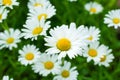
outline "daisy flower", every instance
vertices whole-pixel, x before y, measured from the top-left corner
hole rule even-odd
[[[88,38],[89,37],[88,28],[87,29],[84,25],[80,25],[77,29],[79,33],[79,35],[81,35],[86,42],[86,38]]]
[[[8,7],[12,9],[13,9],[13,6],[18,6],[20,4],[15,0],[0,0],[0,5],[2,5],[6,7]]]
[[[62,66],[59,73],[55,76],[53,80],[77,80],[78,73],[76,69],[76,67],[72,67],[71,69],[71,63],[70,62],[66,62],[65,60],[64,64],[63,68]]]
[[[18,61],[22,62],[20,63],[26,66],[29,64],[33,64],[40,56],[40,53],[38,48],[35,47],[37,46],[31,45],[27,44],[29,45],[25,45],[22,50],[19,50],[20,57],[19,55]]]
[[[86,4],[85,5],[85,9],[91,13],[89,14],[97,14],[101,12],[102,12],[103,8],[102,5],[96,2],[90,2]]]
[[[110,27],[114,26],[114,28],[116,28],[120,27],[120,9],[115,9],[117,10],[112,10],[108,12],[109,13],[105,15],[106,17],[104,19],[104,23],[109,25],[107,26]]]
[[[111,55],[112,50],[107,47],[108,46],[102,45],[103,49],[103,53],[101,53],[102,55],[100,58],[100,62],[98,62],[94,63],[100,65],[98,66],[105,65],[103,66],[107,67],[111,65],[109,63],[113,61],[114,57],[112,53]]]
[[[34,18],[30,19],[27,20],[25,25],[23,25],[24,27],[24,29],[22,29],[23,33],[21,34],[23,35],[25,39],[31,38],[31,40],[35,40],[33,39],[37,40],[37,38],[39,35],[43,35],[46,36],[46,32],[50,26],[50,21],[46,22],[45,21],[43,17],[40,21],[39,21]]]
[[[32,9],[39,7],[45,7],[46,8],[50,5],[51,5],[49,1],[47,0],[31,0],[28,2],[28,6],[29,10]]]
[[[50,36],[47,36],[45,39],[46,43],[47,42],[45,45],[50,47],[45,51],[48,52],[50,54],[59,53],[59,55],[58,59],[62,59],[61,58],[66,56],[67,54],[70,59],[75,58],[75,56],[79,55],[77,54],[82,55],[82,47],[85,46],[84,40],[84,36],[80,35],[81,34],[83,33],[80,33],[77,31],[75,23],[71,23],[69,29],[67,25],[63,25],[59,27],[58,25],[56,28],[50,30]]]
[[[89,42],[91,42],[98,41],[100,36],[100,30],[94,26],[90,26],[89,28],[87,27],[84,29],[86,32],[88,36],[86,37],[86,41]]]
[[[6,9],[4,9],[6,8],[1,6],[0,9],[0,23],[5,19],[6,19],[9,11]]]
[[[45,53],[41,55],[39,59],[37,59],[37,61],[32,65],[32,69],[33,69],[35,73],[39,73],[41,75],[46,76],[51,73],[54,75],[58,73],[59,73],[60,70],[61,60],[58,60],[57,57],[59,56],[55,55],[50,55]]]
[[[17,48],[17,42],[18,44],[21,40],[19,39],[23,36],[21,36],[21,32],[17,29],[15,30],[12,28],[8,29],[10,30],[5,30],[5,31],[0,33],[0,49],[5,48],[9,48],[11,50],[14,48],[12,47]]]
[[[87,57],[87,62],[90,62],[92,60],[95,62],[99,62],[100,61],[100,57],[102,57],[102,54],[100,53],[103,53],[104,47],[98,44],[100,43],[97,41],[94,42],[90,43],[89,46],[86,47],[83,54],[84,57]]]
[[[28,17],[29,15],[28,19],[30,19],[34,17],[39,21],[42,19],[43,16],[45,20],[46,19],[50,18],[54,15],[56,14],[56,10],[54,6],[50,5],[46,8],[47,7],[40,7],[33,9],[30,10],[30,13],[28,13]]]
[[[13,78],[9,78],[9,76],[5,75],[7,76],[3,76],[2,80],[13,80]]]

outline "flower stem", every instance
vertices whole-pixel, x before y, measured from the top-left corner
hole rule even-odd
[[[5,19],[1,25],[3,29],[9,31],[9,28],[7,22],[6,23]]]

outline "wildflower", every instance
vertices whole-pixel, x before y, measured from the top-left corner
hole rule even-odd
[[[66,62],[65,60],[64,65],[65,66],[62,66],[59,73],[55,76],[53,80],[77,80],[78,73],[76,69],[76,67],[72,67],[71,69],[71,63],[70,62]]]
[[[78,32],[78,33],[82,39],[85,41],[87,40],[85,39],[89,37],[88,29],[83,25],[81,25],[77,28]],[[81,36],[82,36],[83,37],[81,37]]]
[[[14,48],[12,47],[17,48],[17,42],[18,44],[21,40],[19,39],[23,36],[21,36],[21,32],[17,29],[15,30],[12,28],[8,29],[10,30],[5,30],[5,31],[0,33],[0,49],[5,48],[9,48],[11,50]]]
[[[39,52],[38,48],[35,47],[37,46],[31,45],[27,44],[29,45],[25,45],[22,50],[19,50],[19,55],[20,53],[18,61],[22,62],[20,63],[26,66],[29,64],[33,64],[40,56],[40,52]]]
[[[112,62],[114,58],[113,54],[111,54],[112,50],[107,47],[108,46],[102,45],[103,49],[103,53],[100,53],[103,55],[100,57],[100,61],[98,62],[96,62],[94,63],[100,65],[98,66],[104,65],[106,67],[110,66],[110,62]]]
[[[89,11],[90,14],[97,14],[101,12],[102,12],[103,8],[102,5],[96,2],[90,2],[86,4],[85,3],[85,8],[88,12]]]
[[[54,6],[50,5],[46,8],[44,7],[40,7],[33,9],[32,8],[28,14],[29,18],[28,16],[28,19],[35,18],[37,18],[35,19],[39,21],[43,18],[42,17],[45,19],[48,19],[52,17],[52,16],[56,14],[56,10]]]
[[[0,0],[0,5],[11,8],[12,10],[13,8],[13,6],[18,6],[20,4],[15,0]]]
[[[45,53],[41,55],[39,59],[37,59],[37,61],[32,65],[32,69],[33,69],[35,73],[39,73],[41,75],[46,76],[51,73],[54,75],[58,73],[60,70],[61,60],[58,60],[57,57],[59,56],[55,55],[50,55]]]
[[[90,62],[92,60],[95,62],[99,62],[100,61],[100,57],[102,57],[102,54],[101,54],[103,51],[104,47],[100,46],[98,41],[96,41],[91,43],[90,42],[89,46],[86,47],[83,54],[84,57],[87,57],[87,62]]]
[[[104,23],[109,25],[108,26],[108,27],[112,27],[112,25],[115,29],[116,28],[120,27],[120,9],[115,9],[117,10],[112,10],[108,12],[109,13],[105,15],[106,17],[104,19]]]
[[[89,42],[91,42],[98,41],[100,36],[100,31],[97,27],[96,29],[95,26],[90,26],[88,29],[87,27],[83,30],[85,30],[88,36],[86,37],[86,41]]]
[[[61,58],[66,56],[67,54],[70,59],[75,58],[75,56],[79,55],[77,54],[81,55],[82,53],[82,46],[83,46],[85,45],[84,40],[82,35],[80,36],[76,28],[76,25],[73,23],[71,23],[69,29],[67,25],[63,25],[59,27],[58,25],[56,28],[50,30],[50,36],[47,36],[45,39],[46,43],[47,42],[45,45],[50,47],[45,51],[51,54],[58,53],[59,53],[59,55],[58,59],[62,59]]]
[[[44,19],[43,19],[39,21],[34,18],[30,19],[27,20],[25,25],[23,25],[24,27],[24,29],[22,29],[23,33],[21,34],[23,35],[25,39],[31,38],[33,41],[34,39],[37,40],[37,38],[39,35],[43,35],[46,36],[46,32],[50,26],[50,21],[46,22],[45,21]]]
[[[9,11],[6,9],[4,8],[6,7],[0,7],[0,23],[5,19],[6,19]]]

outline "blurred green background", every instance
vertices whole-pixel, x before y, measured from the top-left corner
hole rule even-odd
[[[108,11],[115,9],[119,9],[120,8],[117,4],[118,1],[116,0],[79,0],[76,2],[70,2],[66,0],[50,0],[51,2],[55,7],[57,11],[56,10],[56,15],[49,19],[51,22],[51,28],[56,27],[54,26],[65,24],[69,25],[71,22],[75,22],[77,25],[78,26],[84,24],[82,25],[91,26],[95,26],[101,30],[101,32],[100,43],[109,46],[112,50],[113,48],[113,54],[115,57],[114,61],[110,64],[111,66],[107,68],[103,66],[99,67],[94,65],[93,62],[87,63],[85,58],[79,56],[74,59],[70,60],[67,57],[66,59],[72,63],[72,66],[77,66],[77,69],[79,73],[78,80],[120,80],[120,37],[120,29],[108,28],[106,24],[103,23],[103,20]],[[10,51],[8,49],[4,49],[0,50],[0,80],[3,76],[4,75],[9,75],[9,76],[14,78],[14,80],[52,80],[53,78],[54,77],[50,74],[49,76],[45,77],[43,77],[37,74],[32,71],[31,66],[28,66],[26,67],[20,64],[20,62],[18,62],[18,50],[22,48],[24,44],[34,44],[39,48],[41,52],[44,52],[46,48],[44,45],[45,41],[44,41],[43,37],[39,37],[37,41],[31,42],[30,40],[26,40],[22,39],[21,43],[18,44],[19,47]],[[17,5],[13,10],[12,9],[8,15],[6,22],[7,22],[8,26],[17,29],[21,29],[25,23],[27,16],[28,11],[27,4],[27,2],[30,0],[19,0],[17,1],[21,3],[20,4],[17,8]],[[99,14],[93,15],[91,15],[84,9],[84,5],[88,2],[90,2],[91,1],[95,1],[101,4],[104,8],[103,12]],[[1,32],[5,30],[3,29],[0,24],[0,30]]]

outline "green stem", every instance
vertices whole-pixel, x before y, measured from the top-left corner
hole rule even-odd
[[[3,29],[9,31],[9,28],[5,19],[1,25]]]
[[[63,57],[62,59],[62,67],[64,65],[64,61],[65,61]]]

